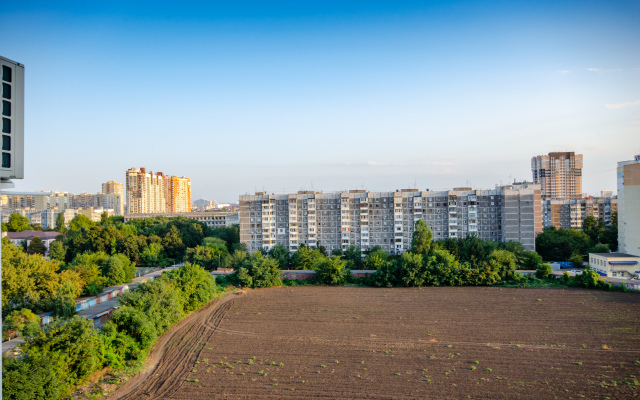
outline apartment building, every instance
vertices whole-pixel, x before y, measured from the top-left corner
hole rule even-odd
[[[533,179],[533,183],[541,185],[542,199],[547,200],[559,199],[566,200],[579,200],[582,196],[582,179],[583,155],[577,154],[573,152],[552,152],[547,155],[542,155],[536,156],[531,159],[531,164]]]
[[[168,212],[174,213],[191,212],[191,183],[189,178],[171,176],[169,177],[167,186],[168,192],[166,199],[167,206],[165,210]]]
[[[66,210],[54,209],[38,210],[31,208],[21,208],[19,209],[8,209],[2,211],[2,222],[6,224],[9,220],[11,214],[16,213],[29,218],[31,224],[39,224],[44,229],[54,229],[57,218],[59,214],[64,214],[65,224],[66,226],[77,214],[77,210],[73,209],[64,209]]]
[[[252,251],[281,244],[295,252],[300,244],[316,247],[322,245],[329,251],[355,245],[365,250],[377,245],[391,254],[399,254],[409,249],[415,224],[420,219],[424,220],[433,233],[434,240],[475,235],[483,239],[499,242],[518,241],[532,251],[535,247],[535,237],[542,229],[540,186],[529,183],[521,183],[488,190],[474,190],[470,188],[458,188],[448,191],[420,191],[416,189],[406,189],[393,192],[372,192],[357,190],[329,193],[310,191],[302,191],[295,194],[269,195],[263,192],[239,197],[240,239]]]
[[[543,200],[542,204],[543,214],[543,225],[545,228],[553,226],[557,228],[572,229],[576,229],[581,230],[585,219],[589,216],[593,217],[604,222],[607,226],[611,225],[611,221],[612,213],[618,210],[618,201],[616,197],[590,197],[578,200]]]
[[[64,192],[40,192],[43,194],[26,196],[24,195],[4,195],[0,196],[2,207],[2,212],[10,214],[15,212],[28,213],[35,211],[57,210],[62,211],[69,209],[78,210],[86,210],[100,208],[106,209],[110,213],[114,215],[124,215],[122,195],[114,193],[107,194],[101,193],[94,194],[84,193],[77,195]]]
[[[115,215],[124,215],[125,208],[124,205],[125,194],[124,191],[124,185],[121,183],[113,181],[109,181],[102,184],[102,194],[107,195],[119,195],[119,204],[114,204],[109,206],[103,205],[103,207],[108,208],[113,208],[115,211]],[[104,199],[110,202],[118,198],[114,196],[109,198]]]
[[[191,183],[189,178],[182,177],[166,176],[161,172],[155,173],[151,172],[146,172],[146,168],[132,168],[126,171],[126,187],[127,213],[154,213],[177,212],[191,212]]]
[[[626,253],[635,256],[640,256],[640,155],[635,155],[634,160],[619,162],[617,170],[618,204],[618,232],[619,252]]]
[[[139,219],[152,218],[160,216],[167,217],[183,217],[199,221],[212,228],[222,227],[236,225],[239,223],[238,212],[206,211],[208,212],[195,212],[163,213],[128,213],[124,215],[125,222],[135,219]]]

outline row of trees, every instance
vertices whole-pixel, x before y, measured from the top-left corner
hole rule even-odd
[[[584,221],[582,230],[557,228],[551,227],[546,229],[536,237],[536,250],[545,261],[571,261],[575,263],[582,263],[582,256],[588,253],[606,253],[617,250],[618,246],[618,233],[617,212],[612,212],[612,222],[610,226],[605,226],[604,222],[596,219],[592,216],[588,216]]]
[[[3,356],[3,397],[7,399],[24,400],[37,398],[58,399],[68,395],[73,387],[82,383],[91,375],[107,366],[113,369],[132,368],[141,365],[157,337],[189,313],[200,308],[214,297],[217,289],[214,278],[206,271],[197,265],[187,264],[180,268],[162,275],[154,281],[147,282],[118,298],[120,306],[101,330],[95,330],[92,322],[83,318],[59,319],[41,330],[30,324],[30,330],[22,328],[26,341],[21,353],[14,358]]]
[[[521,244],[513,242],[502,244],[471,237],[432,242],[432,233],[423,221],[418,221],[413,235],[411,250],[398,256],[391,256],[379,247],[375,247],[365,252],[364,259],[358,247],[350,247],[344,252],[337,250],[330,257],[320,249],[311,249],[301,245],[296,253],[291,254],[283,247],[278,245],[266,252],[256,252],[243,258],[236,254],[233,260],[234,273],[220,282],[252,287],[267,287],[281,284],[279,276],[280,269],[287,268],[316,271],[315,278],[318,283],[336,285],[342,284],[352,279],[350,270],[356,269],[377,270],[373,275],[361,282],[373,286],[440,286],[469,285],[491,285],[500,281],[520,279],[515,269],[538,269],[543,263],[542,259],[537,253],[526,250]]]

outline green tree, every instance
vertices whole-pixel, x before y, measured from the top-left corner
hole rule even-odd
[[[38,255],[28,255],[20,248],[13,245],[7,240],[3,238],[2,251],[2,304],[3,312],[6,316],[12,310],[27,308],[39,312],[46,310],[51,299],[55,294],[60,284],[60,276],[57,272],[59,268],[57,263],[46,259]]]
[[[51,309],[56,317],[66,319],[75,315],[76,309],[75,301],[77,289],[73,282],[67,281],[58,288],[55,295],[52,299]]]
[[[288,269],[289,260],[290,254],[288,250],[281,244],[277,244],[268,251],[269,257],[273,258],[278,264],[280,269]]]
[[[179,232],[175,225],[173,224],[162,240],[162,244],[167,257],[176,260],[180,260],[185,256],[186,246],[184,245]]]
[[[294,253],[291,257],[291,263],[293,268],[299,270],[311,270],[316,260],[320,259],[324,257],[318,249],[313,248],[309,248],[304,245],[300,245],[297,252]]]
[[[411,252],[405,252],[400,257],[398,261],[398,272],[400,275],[403,286],[422,286],[425,284],[426,272],[423,266],[423,254],[414,254]]]
[[[150,267],[159,266],[165,266],[170,265],[170,262],[164,258],[163,253],[163,246],[159,243],[151,243],[146,247],[145,247],[140,258],[140,265]],[[192,250],[190,249],[187,250],[187,256],[189,250]]]
[[[541,278],[546,278],[550,276],[552,272],[552,269],[550,264],[546,263],[542,263],[537,266],[536,273],[536,277]]]
[[[248,255],[246,251],[239,250],[235,250],[231,255],[225,258],[223,265],[226,268],[230,268],[237,269],[241,267],[245,261],[247,259]]]
[[[605,229],[604,222],[592,216],[587,216],[583,222],[582,227],[582,231],[589,237],[591,241],[591,245],[596,245],[599,241],[600,235],[604,233]]]
[[[40,332],[40,318],[28,309],[23,309],[21,310],[16,310],[6,317],[2,325],[3,333],[12,332],[20,333],[25,338],[31,337]],[[11,337],[7,338],[11,340]]]
[[[68,372],[68,368],[63,357],[57,354],[38,355],[34,356],[28,355],[16,358],[2,354],[2,396],[6,400],[60,399],[67,391],[68,385],[64,378]]]
[[[488,257],[489,261],[495,261],[497,265],[499,274],[502,279],[508,279],[513,277],[515,273],[517,264],[517,260],[514,254],[508,251],[504,250],[494,250]]]
[[[77,215],[70,221],[69,226],[69,230],[74,231],[90,230],[96,224],[87,217],[83,215]]]
[[[60,212],[57,216],[56,218],[55,227],[55,231],[62,233],[66,232],[65,224],[65,220],[64,213]]]
[[[315,277],[315,281],[322,284],[331,285],[342,285],[346,280],[346,273],[345,268],[346,262],[336,255],[329,258],[327,257],[317,259],[313,266],[314,271],[316,272]]]
[[[114,311],[111,318],[105,325],[105,330],[112,330],[117,333],[124,333],[131,338],[143,349],[149,349],[153,344],[157,338],[158,334],[155,323],[144,311],[125,305]]]
[[[572,229],[556,229],[554,226],[546,229],[536,236],[536,252],[546,261],[568,261],[571,256],[575,253],[580,254],[585,254],[590,246],[590,238],[586,233]]]
[[[424,220],[420,219],[415,223],[415,228],[412,237],[411,251],[413,254],[422,255],[428,254],[429,252],[433,235]]]
[[[246,261],[244,266],[235,271],[232,279],[236,279],[243,286],[255,288],[263,288],[281,285],[280,270],[276,261],[270,258],[261,257],[260,253],[255,252],[259,254],[254,255]]]
[[[122,306],[137,310],[143,312],[150,322],[154,324],[154,331],[159,335],[165,332],[171,326],[184,317],[184,297],[180,292],[179,286],[172,285],[165,280],[156,279],[142,284],[135,290],[130,291],[120,296],[118,303]],[[147,348],[145,344],[143,347]]]
[[[47,250],[46,246],[40,237],[36,236],[34,236],[27,247],[27,253],[30,254],[36,254],[43,255],[45,254]]]
[[[64,261],[66,254],[66,249],[62,241],[56,240],[50,244],[49,253],[50,258],[54,260],[60,261]]]
[[[30,220],[26,217],[25,217],[18,213],[14,213],[10,215],[7,227],[9,232],[21,232],[29,229]]]
[[[217,287],[213,276],[200,266],[195,264],[186,263],[182,267],[162,274],[160,279],[168,282],[180,288],[180,293],[184,298],[184,308],[185,312],[191,312],[197,310],[212,299],[217,291]]]
[[[350,270],[355,269],[362,269],[363,265],[362,254],[360,248],[354,245],[350,245],[344,252],[343,258],[346,262],[346,268]]]
[[[102,367],[103,357],[103,349],[102,342],[93,326],[93,322],[84,318],[74,317],[69,320],[55,320],[45,328],[43,333],[35,336],[26,342],[24,351],[32,357],[58,355],[62,357],[67,369],[65,376],[66,383],[70,386],[79,383]]]

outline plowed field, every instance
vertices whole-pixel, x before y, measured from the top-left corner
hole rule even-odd
[[[165,335],[166,345],[156,347],[150,359],[160,361],[145,379],[135,379],[110,398],[137,399],[256,399],[301,398],[334,399],[345,398],[400,399],[446,398],[525,399],[569,398],[616,399],[636,398],[640,387],[640,294],[571,289],[525,289],[470,287],[408,289],[386,289],[343,287],[282,287],[250,291],[244,296],[232,295],[191,316]]]

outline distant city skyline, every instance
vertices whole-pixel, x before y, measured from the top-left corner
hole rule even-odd
[[[270,193],[289,193],[304,189],[331,191],[363,188],[374,192],[412,187],[435,190],[466,186],[483,189],[517,180],[532,180],[530,159],[536,155],[569,151],[584,155],[582,191],[597,196],[601,190],[616,190],[616,165],[640,153],[640,29],[640,2],[570,1],[549,4],[506,2],[335,2],[248,2],[188,4],[161,1],[145,4],[114,1],[107,4],[34,2],[4,4],[0,13],[0,34],[3,38],[1,55],[25,65],[25,180],[16,181],[16,191],[60,190],[73,193],[98,192],[103,181],[125,182],[125,170],[133,165],[192,178],[192,199],[205,198],[222,202],[237,202],[239,195],[265,190]]]

